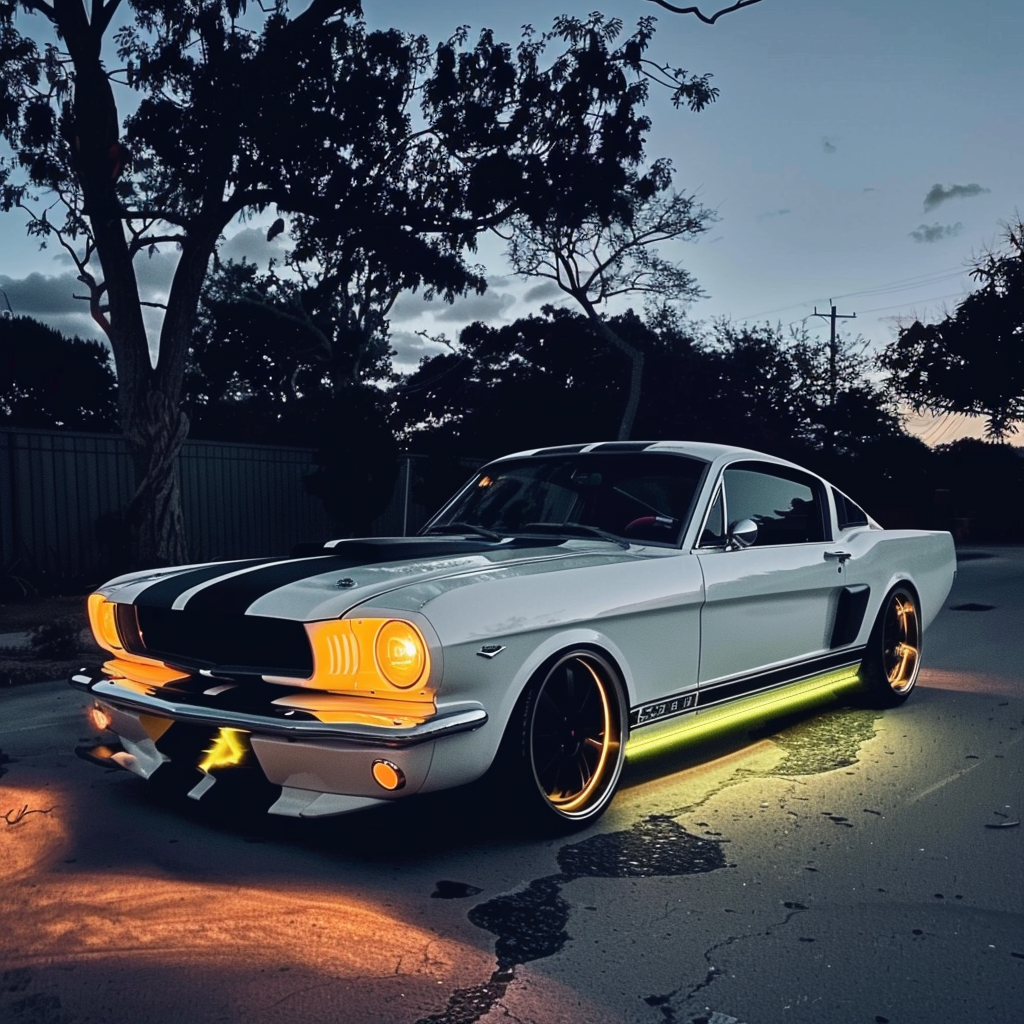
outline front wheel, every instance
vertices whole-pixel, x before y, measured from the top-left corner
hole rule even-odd
[[[627,734],[628,712],[618,676],[609,662],[594,652],[582,649],[562,653],[539,674],[528,688],[510,727],[514,747],[510,752],[512,783],[529,816],[545,830],[567,831],[591,823],[606,809],[614,794],[623,767]]]
[[[914,688],[919,674],[921,650],[921,627],[917,597],[907,585],[898,585],[890,591],[883,603],[870,638],[863,665],[865,680],[869,695],[877,703],[890,706],[902,703]]]

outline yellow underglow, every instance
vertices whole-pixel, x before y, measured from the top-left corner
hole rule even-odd
[[[366,618],[333,620],[305,624],[314,656],[314,673],[310,679],[296,684],[323,690],[360,695],[394,698],[400,692],[402,700],[433,703],[433,697],[426,687],[430,673],[430,659],[426,643],[418,629],[411,623],[400,620]]]
[[[742,728],[756,722],[826,702],[842,692],[859,686],[861,682],[858,667],[847,667],[817,676],[768,693],[755,695],[725,706],[697,712],[672,721],[664,727],[653,726],[645,728],[628,741],[626,755],[632,760],[658,755],[685,744],[703,742],[717,735]]]
[[[241,763],[245,756],[247,748],[242,738],[246,734],[242,731],[228,728],[221,728],[211,748],[205,751],[206,756],[198,765],[199,770],[205,773],[213,769],[235,766]]]

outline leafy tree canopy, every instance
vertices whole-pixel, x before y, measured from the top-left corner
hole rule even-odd
[[[70,429],[107,432],[117,428],[116,380],[107,347],[99,342],[70,338],[28,317],[0,317],[0,424],[41,428],[63,427]]]
[[[935,324],[924,325],[919,321],[900,329],[896,338],[882,353],[879,364],[890,373],[889,383],[894,393],[920,409],[958,412],[987,417],[986,434],[998,440],[1015,433],[1024,417],[1024,222],[1007,228],[1005,249],[987,253],[974,264],[971,275],[981,286],[962,300],[954,311]]]
[[[642,111],[652,81],[670,88],[676,102],[697,109],[715,98],[708,78],[650,61],[653,18],[643,18],[630,36],[616,18],[559,18],[547,34],[527,30],[517,47],[496,40],[488,30],[471,42],[464,30],[439,45],[395,31],[366,32],[356,0],[312,0],[294,14],[284,0],[248,6],[244,0],[0,0],[0,135],[14,155],[0,163],[0,208],[23,208],[41,239],[56,239],[75,262],[94,318],[108,336],[117,366],[120,417],[136,466],[137,490],[129,512],[138,564],[180,561],[187,557],[173,464],[189,424],[180,407],[188,351],[207,267],[223,232],[237,218],[272,209],[310,227],[296,234],[296,260],[313,264],[326,244],[342,252],[325,277],[351,297],[345,315],[363,334],[384,316],[396,288],[431,287],[447,298],[483,283],[463,257],[480,233],[517,213],[540,219],[556,204],[578,218],[609,209],[631,170],[642,162],[649,121]],[[146,322],[135,261],[161,246],[173,246],[179,259],[156,338],[148,337]],[[352,283],[352,267],[370,265],[373,280]]]

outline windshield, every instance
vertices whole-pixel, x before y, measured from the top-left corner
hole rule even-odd
[[[539,535],[596,536],[642,544],[676,545],[680,541],[707,464],[691,457],[649,452],[538,455],[489,465],[429,524],[424,532],[489,532],[503,537],[534,533]]]

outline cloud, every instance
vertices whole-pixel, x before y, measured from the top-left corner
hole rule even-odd
[[[868,193],[878,191],[876,187],[863,187],[861,192]]]
[[[420,335],[404,331],[394,331],[389,334],[389,342],[393,353],[392,360],[394,368],[401,372],[410,372],[416,369],[423,357],[436,355],[450,350],[445,346],[429,340]]]
[[[759,219],[764,219],[789,215],[791,211],[789,208],[779,208],[779,209],[767,211],[759,215]]]
[[[552,281],[543,281],[529,289],[523,297],[523,301],[528,302],[539,302],[560,297],[564,294],[557,284]]]
[[[930,226],[923,224],[909,233],[911,238],[920,243],[930,243],[956,236],[962,232],[964,226],[960,221],[952,225],[943,225],[936,223]]]
[[[931,210],[948,200],[956,198],[967,198],[989,193],[991,190],[977,183],[972,183],[964,185],[954,184],[945,189],[941,184],[935,183],[925,196],[923,207],[926,212]]]
[[[834,140],[829,137],[822,137],[821,142],[823,150],[826,154],[833,154],[838,150]]]
[[[0,274],[0,289],[5,292],[13,312],[17,315],[60,314],[89,312],[87,304],[73,298],[74,294],[86,294],[85,286],[78,281],[76,275],[68,273],[52,277],[35,272],[20,280]]]
[[[437,321],[446,322],[468,323],[480,320],[485,321],[502,318],[505,311],[515,304],[516,300],[514,296],[508,293],[501,293],[489,290],[482,295],[473,295],[457,300],[454,305],[446,306],[434,316]]]
[[[388,320],[393,323],[416,320],[422,317],[433,309],[432,303],[424,299],[422,293],[404,292],[397,299],[388,316]]]
[[[287,226],[284,233],[278,236],[271,242],[267,243],[267,232],[270,225],[243,228],[222,242],[219,249],[220,258],[225,261],[230,260],[240,263],[243,258],[266,269],[270,258],[283,256],[286,250]]]

